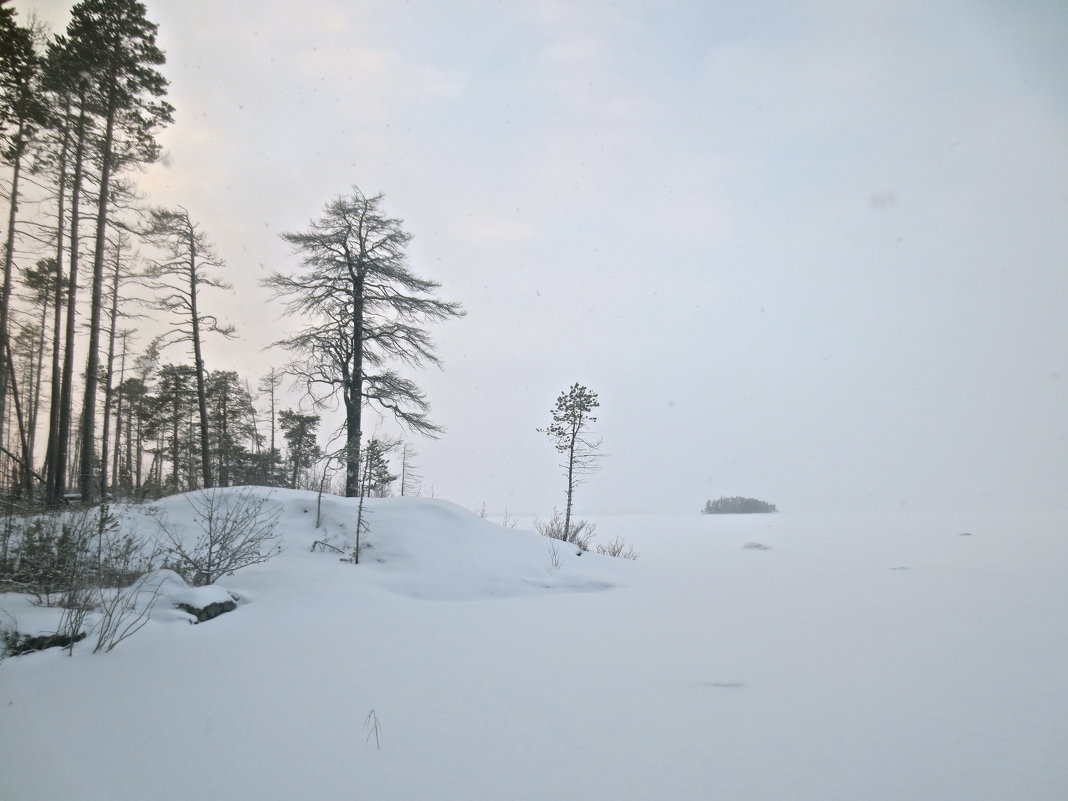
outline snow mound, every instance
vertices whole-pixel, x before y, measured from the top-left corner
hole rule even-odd
[[[271,580],[254,591],[266,593],[292,582],[308,587],[308,593],[344,591],[344,587],[370,585],[395,594],[430,600],[463,600],[522,597],[559,593],[590,592],[608,589],[624,583],[634,564],[591,553],[580,553],[576,547],[524,530],[506,528],[445,500],[405,497],[364,500],[359,565],[345,564],[340,557],[351,555],[355,546],[359,500],[298,490],[236,487],[219,490],[222,506],[242,493],[252,492],[264,500],[263,513],[277,514],[276,532],[283,547],[281,554],[267,563],[247,568],[219,582],[228,586],[244,587],[252,576],[271,574]],[[152,504],[156,514],[163,513],[172,525],[195,537],[199,523],[194,516],[193,494],[166,497]],[[152,525],[152,520],[134,506],[129,512],[146,516],[143,524]],[[177,601],[172,591],[165,594]]]
[[[447,501],[418,498],[365,499],[363,514],[367,530],[361,536],[360,565],[347,567],[382,589],[410,597],[439,600],[467,600],[490,597],[507,598],[558,592],[590,592],[619,585],[628,567],[619,561],[588,553],[579,554],[576,547],[556,542],[558,567],[553,565],[553,541],[529,531],[505,528]],[[277,496],[284,509],[279,523],[289,550],[310,548],[313,543],[329,536],[331,544],[350,553],[354,545],[358,500],[333,497],[322,502],[319,529],[314,529],[314,507],[305,513],[313,493],[287,493]]]

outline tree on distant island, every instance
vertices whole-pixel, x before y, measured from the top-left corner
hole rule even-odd
[[[757,499],[738,496],[734,497],[722,497],[714,501],[708,500],[702,510],[702,514],[734,514],[757,513],[772,513],[778,511],[775,505]]]

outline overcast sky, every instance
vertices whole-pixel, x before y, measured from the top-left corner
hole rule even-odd
[[[763,498],[784,510],[1063,507],[1068,490],[1068,50],[1068,6],[1061,0],[911,2],[834,0],[649,2],[278,0],[147,0],[148,16],[159,25],[176,122],[160,136],[168,157],[141,177],[140,187],[153,203],[182,203],[215,241],[236,290],[204,299],[239,327],[241,342],[208,344],[207,365],[258,376],[285,354],[261,350],[288,327],[257,283],[269,272],[298,266],[278,232],[301,229],[350,186],[385,195],[385,208],[415,235],[410,254],[414,271],[442,283],[442,297],[463,302],[469,316],[435,331],[445,370],[418,374],[447,436],[418,443],[425,490],[468,506],[546,515],[564,499],[557,455],[542,433],[557,394],[578,381],[600,394],[598,430],[609,456],[576,496],[580,511],[697,511],[706,499],[737,494]],[[15,0],[63,29],[70,1]]]

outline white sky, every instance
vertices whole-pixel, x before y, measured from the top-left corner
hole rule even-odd
[[[601,394],[599,432],[610,455],[577,495],[580,511],[693,511],[717,495],[753,495],[790,509],[1063,506],[1068,475],[1068,68],[1068,6],[1059,0],[943,2],[804,0],[793,2],[449,2],[148,0],[149,18],[158,23],[177,121],[161,137],[169,158],[143,176],[140,186],[153,203],[185,205],[216,242],[236,292],[205,300],[238,325],[242,341],[208,345],[207,365],[258,376],[285,356],[260,349],[287,328],[257,282],[268,272],[297,266],[277,233],[299,229],[353,184],[386,195],[385,207],[415,235],[410,257],[415,272],[443,283],[442,297],[463,302],[469,316],[436,330],[445,369],[417,375],[448,434],[437,442],[417,442],[426,489],[465,505],[546,515],[564,492],[554,450],[541,433],[557,394],[577,380]],[[63,28],[70,2],[15,0]]]

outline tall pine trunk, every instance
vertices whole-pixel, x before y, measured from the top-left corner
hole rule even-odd
[[[32,459],[29,453],[24,414],[18,393],[17,383],[12,350],[8,342],[4,348],[5,363],[8,374],[16,420],[21,459],[16,459],[19,468],[18,473],[17,494],[21,496],[25,491],[27,500],[32,500]]]
[[[200,321],[197,305],[198,288],[197,283],[196,242],[191,220],[189,222],[189,279],[190,283],[189,302],[190,300],[192,341],[194,352],[200,436],[200,456],[204,487],[209,488],[214,487],[210,459],[210,449],[204,360],[202,355]]]
[[[571,521],[573,504],[575,463],[576,453],[576,444],[578,436],[578,431],[574,429],[571,433],[568,455],[567,482],[566,505],[565,513],[564,540],[569,541],[571,526]]]
[[[4,251],[3,274],[3,283],[0,289],[0,353],[6,352],[10,355],[11,342],[9,313],[12,290],[12,273],[14,258],[15,228],[17,217],[23,147],[21,143],[25,134],[25,125],[21,122],[15,138],[16,146],[13,159],[8,212],[8,228]],[[14,375],[9,376],[7,368],[0,364],[0,444],[7,445],[6,405],[8,385],[14,386]]]
[[[101,439],[100,474],[100,488],[101,496],[105,498],[108,491],[109,449],[109,433],[112,398],[112,385],[114,374],[114,358],[118,297],[121,262],[121,241],[116,246],[110,313],[110,322],[108,336],[108,348],[105,369],[104,403]]]
[[[57,226],[56,251],[56,283],[53,304],[53,330],[48,438],[46,448],[45,468],[46,484],[46,500],[50,503],[56,503],[55,492],[56,488],[55,467],[58,454],[59,418],[61,399],[62,305],[64,281],[62,268],[64,249],[65,214],[67,167],[70,144],[70,130],[65,127],[58,169]]]
[[[80,490],[83,503],[95,502],[99,496],[96,472],[96,407],[100,357],[99,346],[103,297],[103,274],[108,217],[110,185],[112,170],[116,109],[116,89],[113,81],[110,86],[104,136],[101,145],[102,165],[96,216],[96,233],[91,296],[89,339],[85,375],[85,387],[82,411],[81,440]]]
[[[64,350],[55,451],[53,490],[49,502],[57,505],[63,500],[67,486],[68,455],[70,451],[74,361],[74,345],[76,329],[76,312],[79,248],[80,211],[87,129],[86,114],[83,103],[79,114],[78,129],[71,194],[71,217],[69,255],[70,264],[68,285]]]
[[[112,467],[112,481],[115,486],[125,489],[122,479],[121,462],[121,452],[123,444],[124,423],[123,418],[123,406],[124,394],[120,390],[116,395],[114,452]],[[122,338],[122,351],[120,357],[119,379],[116,386],[121,389],[125,380],[125,370],[128,342],[130,331],[125,331],[120,334]],[[130,426],[126,425],[126,433],[128,434]]]
[[[43,368],[46,338],[46,331],[51,298],[49,290],[46,284],[42,297],[42,306],[38,337],[36,348],[36,363],[32,379],[32,389],[29,400],[28,429],[29,451],[32,457],[36,449],[36,436],[43,378]]]

